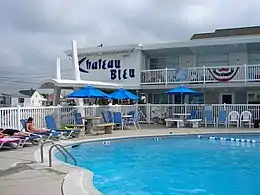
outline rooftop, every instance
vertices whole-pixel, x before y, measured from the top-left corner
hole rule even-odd
[[[224,37],[245,36],[260,35],[260,26],[252,26],[250,27],[243,27],[235,28],[221,29],[217,29],[213,32],[207,33],[202,33],[194,34],[191,38],[190,40],[198,39],[215,38]]]
[[[183,42],[169,42],[149,44],[140,45],[142,44],[120,45],[115,45],[98,47],[90,47],[86,48],[78,49],[78,56],[91,55],[97,55],[117,53],[123,53],[132,51],[136,49],[141,45],[141,50],[145,52],[153,50],[174,49],[180,49],[201,47],[214,46],[223,46],[240,44],[244,44],[245,49],[249,46],[247,44],[252,44],[248,47],[255,47],[254,43],[260,43],[260,26],[254,26],[250,27],[231,28],[223,29],[216,29],[214,32],[194,34],[191,39]],[[72,50],[68,50],[64,53],[69,56],[72,55]]]

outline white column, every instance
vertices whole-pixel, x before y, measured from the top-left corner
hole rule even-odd
[[[57,58],[56,65],[56,79],[59,80],[61,79],[61,69],[60,62],[60,58]]]
[[[79,66],[78,61],[80,60],[78,60],[77,45],[75,40],[72,40],[72,58],[75,71],[75,79],[77,80],[81,80],[80,75]]]

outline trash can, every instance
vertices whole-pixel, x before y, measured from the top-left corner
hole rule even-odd
[[[259,128],[259,119],[255,119],[254,122],[254,128]]]

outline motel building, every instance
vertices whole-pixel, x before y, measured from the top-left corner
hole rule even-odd
[[[154,104],[181,103],[181,98],[177,95],[170,96],[163,93],[167,90],[182,85],[202,93],[200,95],[192,96],[186,96],[184,102],[192,104],[198,104],[202,103],[209,104],[260,104],[260,26],[255,27],[250,27],[226,29],[218,29],[213,32],[195,34],[191,36],[190,40],[183,42],[162,43],[146,45],[136,44],[130,45],[108,46],[80,49],[76,49],[76,43],[73,43],[73,49],[65,52],[72,60],[75,68],[75,78],[72,80],[62,80],[58,72],[57,79],[51,79],[44,81],[41,88],[47,88],[54,87],[57,95],[61,88],[74,88],[82,86],[85,84],[91,84],[105,90],[117,88],[121,86],[145,95],[148,103]],[[60,72],[60,66],[58,62],[57,71]]]

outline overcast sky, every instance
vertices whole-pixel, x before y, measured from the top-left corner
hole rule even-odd
[[[70,49],[72,39],[76,40],[79,47],[96,46],[102,43],[106,45],[134,43],[146,43],[188,40],[193,33],[212,31],[217,28],[225,28],[241,26],[259,25],[260,17],[260,1],[256,0],[184,0],[180,1],[172,0],[59,0],[0,0],[0,38],[1,48],[0,55],[1,59],[0,68],[0,89],[6,91],[6,89],[11,90],[24,89],[37,86],[40,81],[45,78],[54,76],[56,67],[55,63],[58,56],[62,58],[62,67],[64,74],[68,77],[71,73],[72,67],[67,57],[65,56],[64,51]]]

